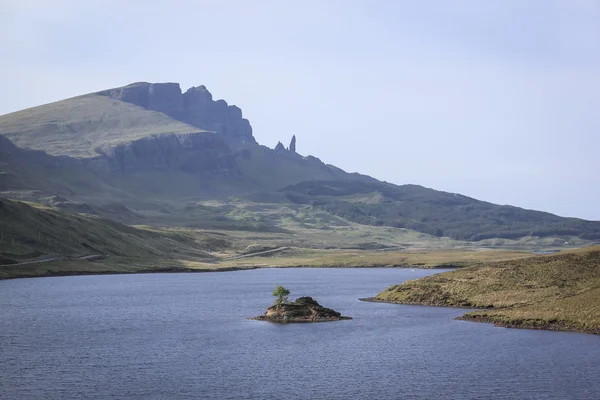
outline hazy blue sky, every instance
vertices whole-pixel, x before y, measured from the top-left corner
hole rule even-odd
[[[94,91],[140,81],[181,83],[183,89],[204,83],[213,94],[241,107],[260,143],[273,147],[279,139],[287,145],[293,133],[298,137],[297,147],[300,154],[310,154],[350,171],[357,171],[397,184],[414,183],[498,203],[550,211],[561,215],[600,220],[600,2],[596,0],[404,1],[163,1],[0,0],[0,114]]]

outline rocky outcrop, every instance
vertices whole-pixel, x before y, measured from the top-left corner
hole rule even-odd
[[[348,320],[352,319],[351,317],[343,316],[338,312],[328,308],[323,307],[315,300],[311,297],[301,297],[292,303],[288,303],[274,304],[268,308],[264,315],[250,319],[282,323],[299,322],[324,322],[331,321]]]
[[[295,135],[293,135],[289,146],[289,151],[294,152],[295,154],[296,150],[296,139]]]
[[[275,151],[279,153],[283,153],[283,152],[287,151],[283,144],[279,141],[274,149]]]
[[[158,83],[156,84],[144,82],[138,82],[119,88],[111,89],[96,93],[107,96],[119,100],[134,104],[147,109],[161,112],[178,119],[184,115],[183,99],[181,90],[178,83]]]
[[[234,105],[228,105],[225,100],[221,100],[213,101],[211,93],[207,90],[205,86],[200,86],[191,88],[183,94],[185,113],[183,121],[195,126],[220,133],[230,141],[245,143],[246,142],[255,142],[250,124],[247,119],[242,118],[242,112],[240,108]]]
[[[242,112],[240,108],[234,105],[228,105],[225,100],[214,101],[212,95],[204,85],[193,87],[183,93],[178,83],[154,83],[140,82],[119,88],[111,89],[96,93],[96,94],[110,97],[119,100],[131,103],[150,110],[162,112],[173,118],[204,130],[212,131],[221,134],[228,142],[236,144],[241,143],[255,143],[251,126],[248,120],[242,117]]]

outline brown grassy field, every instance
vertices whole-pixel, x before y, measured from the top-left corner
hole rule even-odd
[[[554,255],[539,256],[509,261],[490,262],[442,274],[411,281],[388,288],[376,296],[375,300],[395,303],[482,308],[486,309],[467,313],[462,319],[474,321],[492,322],[500,326],[543,329],[566,330],[600,334],[600,246],[571,251]]]
[[[178,258],[172,255],[168,258],[146,256],[140,257],[125,257],[113,255],[97,260],[91,261],[71,259],[63,259],[47,262],[13,266],[9,265],[0,265],[0,279],[26,277],[67,275],[166,272],[190,272],[240,270],[245,269],[282,267],[286,268],[301,267],[324,268],[372,268],[376,267],[439,268],[463,265],[463,263],[478,263],[493,260],[502,260],[531,257],[531,253],[515,251],[497,250],[442,250],[418,253],[347,250],[319,250],[296,248],[284,248],[271,254],[240,258],[231,257],[230,253],[223,252],[220,257],[211,259],[196,257]]]
[[[218,262],[221,267],[315,267],[329,268],[342,267],[348,268],[365,267],[395,267],[418,268],[442,268],[461,267],[481,262],[531,257],[531,253],[511,250],[450,250],[436,249],[425,251],[379,251],[357,250],[319,250],[296,248],[289,248],[269,256],[258,256],[249,258],[225,260]]]

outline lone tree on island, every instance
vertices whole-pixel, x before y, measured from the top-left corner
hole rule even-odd
[[[272,294],[274,296],[278,298],[275,301],[276,304],[280,304],[287,303],[288,301],[287,297],[290,293],[290,291],[282,286],[278,285],[275,289]]]

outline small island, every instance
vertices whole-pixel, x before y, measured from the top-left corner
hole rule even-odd
[[[290,292],[282,286],[278,286],[272,294],[277,297],[273,305],[271,305],[263,315],[248,319],[281,323],[308,322],[323,322],[345,320],[351,320],[351,317],[343,316],[337,311],[321,306],[318,302],[311,297],[303,297],[297,298],[294,302],[290,302],[287,297]]]

